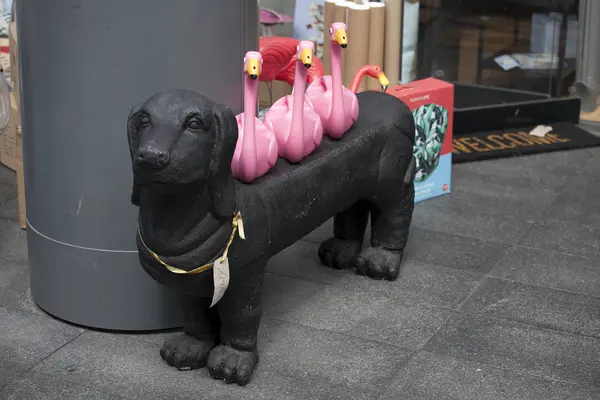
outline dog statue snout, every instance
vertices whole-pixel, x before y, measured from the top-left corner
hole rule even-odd
[[[160,169],[164,168],[169,164],[170,158],[168,153],[156,149],[152,149],[146,148],[139,151],[136,158],[136,163],[141,166],[145,166],[156,169]]]

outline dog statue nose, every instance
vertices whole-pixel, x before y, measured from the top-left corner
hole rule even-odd
[[[163,168],[167,166],[169,162],[169,155],[165,152],[157,150],[145,149],[139,151],[137,157],[136,162],[140,165],[144,165],[153,168]]]

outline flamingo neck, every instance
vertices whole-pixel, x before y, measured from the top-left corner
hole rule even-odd
[[[361,82],[365,75],[367,75],[369,67],[368,66],[364,66],[360,68],[359,68],[355,75],[354,76],[349,89],[354,93],[358,92],[359,87]]]
[[[330,117],[341,116],[345,115],[343,102],[342,69],[341,61],[342,57],[342,47],[336,42],[332,41],[331,44],[331,61],[330,59],[332,75],[332,107]]]
[[[244,73],[245,77],[244,88],[244,133],[242,137],[242,151],[246,154],[254,156],[251,158],[256,159],[255,133],[256,127],[256,114],[259,79],[251,79],[247,73]]]
[[[293,101],[291,126],[292,132],[304,132],[303,127],[304,100],[306,87],[306,68],[300,60],[296,61],[295,77],[293,89]]]

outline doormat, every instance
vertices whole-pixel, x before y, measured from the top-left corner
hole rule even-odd
[[[540,137],[529,134],[533,127],[528,128],[474,133],[453,137],[453,163],[471,162],[489,159],[513,157],[540,153],[560,151],[600,146],[600,138],[571,123],[566,122],[552,123],[552,131],[544,136]]]

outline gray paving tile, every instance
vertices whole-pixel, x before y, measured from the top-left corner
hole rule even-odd
[[[490,207],[484,202],[467,201],[469,194],[459,192],[456,196],[452,193],[448,195],[424,201],[416,204],[411,227],[411,232],[419,229],[423,230],[440,232],[458,235],[466,237],[510,243],[515,243],[526,231],[531,223],[536,219],[532,214],[529,219],[522,215],[529,213],[530,204],[523,205],[528,208],[518,215],[517,208],[505,207],[505,210]],[[303,238],[307,241],[319,243],[331,237],[333,233],[333,221],[330,220]],[[368,242],[369,229],[365,236]]]
[[[596,147],[587,149],[589,151],[590,155],[586,164],[584,164],[584,173],[588,173],[597,176],[600,171],[600,165],[598,162],[598,158],[600,155],[600,148]]]
[[[596,296],[600,295],[600,259],[589,258],[545,250],[534,249],[517,246],[509,250],[489,274],[493,276],[543,286],[571,291]]]
[[[265,292],[263,298],[265,312],[278,318],[322,329],[327,329],[369,339],[412,348],[420,346],[437,328],[448,314],[448,311],[431,309],[434,307],[454,309],[469,295],[481,279],[482,275],[414,262],[407,262],[397,282],[377,281],[356,275],[349,271],[335,271],[342,276],[331,285],[266,273],[265,281]],[[158,346],[172,333],[132,334],[136,339],[150,342]]]
[[[410,231],[409,240],[405,249],[404,262],[415,261],[484,273],[491,269],[510,246],[502,243],[486,241],[481,239],[424,229],[413,226]],[[274,273],[311,280],[316,282],[331,283],[339,280],[342,275],[340,271],[333,270],[322,265],[317,255],[319,243],[331,236],[332,224],[327,224],[309,235],[309,241],[301,240],[271,259],[267,270]],[[365,239],[368,242],[368,231]]]
[[[600,229],[600,208],[598,205],[598,196],[594,196],[587,193],[581,192],[577,193],[570,191],[563,193],[556,198],[549,208],[547,214],[549,218],[565,221],[575,222],[588,225],[596,229]]]
[[[540,327],[560,330],[593,337],[600,338],[600,298],[584,295],[494,278],[487,278],[469,299],[462,309],[464,312],[474,313],[494,318],[506,319]]]
[[[28,265],[22,261],[13,260],[0,258],[0,306],[7,308],[23,311],[27,311],[44,317],[47,315],[37,307],[32,299],[29,284],[29,274]]]
[[[502,211],[494,208],[489,208],[484,205],[477,207],[467,204],[462,200],[460,195],[456,196],[452,193],[448,195],[436,198],[417,204],[413,216],[413,227],[476,238],[515,244],[527,230],[534,219],[528,219],[511,212]]]
[[[559,220],[577,222],[591,226],[600,230],[600,206],[598,200],[600,197],[600,176],[586,173],[573,175],[563,191],[558,195],[550,206],[548,212],[548,217]]]
[[[15,378],[79,335],[84,330],[61,323],[50,318],[36,315],[22,311],[0,307],[0,386]]]
[[[486,273],[494,266],[509,247],[508,245],[473,238],[416,228],[412,228],[410,234],[404,257],[405,262],[416,261],[476,272]]]
[[[557,177],[556,175],[531,171],[516,171],[510,176],[475,172],[466,170],[453,173],[452,190],[451,196],[465,205],[471,207],[487,207],[518,215],[524,218],[540,218],[565,185],[567,179]]]
[[[120,337],[126,337],[137,340],[153,344],[156,346],[162,346],[162,345],[166,339],[175,335],[181,334],[182,329],[176,329],[174,330],[163,331],[151,332],[145,332],[123,333],[119,334]]]
[[[12,199],[0,204],[0,218],[3,218],[15,221],[18,221],[18,201],[16,197]]]
[[[381,400],[403,399],[418,400],[437,400],[441,399],[472,400],[591,400],[600,398],[600,391],[583,387],[572,383],[560,382],[500,369],[493,368],[483,364],[421,352],[412,359],[400,372],[395,380],[381,398]]]
[[[15,188],[17,184],[16,177],[16,173],[10,169],[3,165],[0,165],[0,186],[2,185],[15,186]]]
[[[600,256],[600,229],[595,228],[575,222],[558,221],[557,220],[542,222],[536,222],[523,238],[520,240],[519,244],[528,247],[562,252],[570,254]]]
[[[277,274],[286,276],[295,277],[321,283],[332,283],[340,279],[345,274],[353,272],[349,271],[341,271],[326,267],[321,262],[318,256],[318,251],[319,245],[318,243],[301,240],[281,252],[270,260],[267,266],[267,271]]]
[[[341,386],[349,390],[376,392],[383,390],[401,366],[409,359],[411,352],[406,349],[372,342],[298,325],[268,320],[262,325],[265,344],[262,348],[262,359],[263,367],[287,377],[303,377],[311,382],[327,385]]]
[[[388,378],[398,363],[405,359],[403,350],[349,340],[344,337],[331,338],[331,334],[266,320],[262,325],[261,359],[252,381],[244,388],[210,379],[206,369],[182,372],[167,366],[160,357],[157,345],[119,335],[94,332],[87,332],[34,368],[33,373],[67,381],[75,385],[93,383],[97,389],[119,393],[130,399],[167,398],[212,400],[225,396],[242,399],[345,399],[350,398],[369,399],[374,397],[374,393],[360,389]],[[375,374],[384,374],[384,379]]]
[[[422,305],[450,309],[455,309],[473,290],[483,277],[483,275],[466,271],[462,271],[415,261],[407,261],[403,266],[397,280],[393,282],[375,280],[354,274],[346,274],[343,279],[333,284],[351,291],[369,293],[375,296],[388,297],[392,299],[397,299],[407,305]]]
[[[532,327],[514,322],[495,320],[473,315],[466,314],[450,318],[426,345],[424,350],[433,353],[481,363],[518,372],[526,373],[550,379],[571,382],[591,387],[600,388],[600,357],[600,340],[552,330]]]
[[[416,204],[413,220],[412,229],[419,228],[470,237],[510,243],[514,243],[524,234],[531,223],[538,218],[536,212],[542,211],[542,207],[534,205],[530,200],[536,196],[548,206],[557,194],[560,187],[566,183],[566,178],[555,183],[556,189],[548,187],[549,196],[540,196],[538,191],[530,189],[528,185],[536,181],[533,177],[520,183],[523,187],[515,189],[507,183],[505,187],[497,183],[494,191],[484,182],[479,182],[482,186],[468,184],[469,177],[478,176],[470,172],[464,173],[457,172],[453,175],[453,179],[458,176],[458,182],[453,182],[453,193]],[[333,223],[331,219],[303,239],[318,243],[331,237],[333,232]],[[470,190],[461,190],[461,179],[465,182],[464,186]],[[523,199],[525,192],[530,194],[530,198]],[[502,180],[504,176],[494,178],[498,182]],[[538,187],[544,187],[540,177]]]
[[[374,341],[414,349],[421,348],[443,323],[450,312],[446,310],[412,306],[412,302],[407,302],[395,297],[389,297],[380,292],[363,292],[334,286],[322,285],[301,280],[274,275],[266,276],[264,303],[265,310],[268,314],[282,320]]]
[[[4,400],[27,400],[31,399],[56,400],[126,400],[126,398],[110,391],[105,388],[98,388],[93,386],[93,380],[91,377],[88,382],[81,382],[75,385],[66,381],[47,376],[42,376],[38,375],[28,375],[18,380],[12,382],[2,389],[0,389],[0,397]]]
[[[24,230],[22,230],[17,222],[4,219],[0,219],[0,258],[6,258],[26,262],[27,260],[27,249],[26,234]]]

